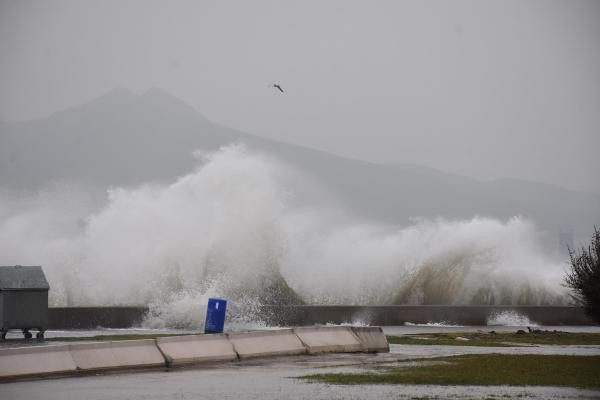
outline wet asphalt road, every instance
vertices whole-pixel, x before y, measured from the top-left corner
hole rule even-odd
[[[306,382],[295,378],[308,374],[331,372],[358,372],[380,365],[394,365],[403,360],[425,357],[477,353],[595,354],[600,356],[600,346],[546,346],[503,348],[489,347],[423,346],[392,345],[390,354],[336,354],[274,358],[200,367],[175,369],[170,371],[158,370],[86,376],[0,384],[0,400],[20,399],[45,400],[103,399],[121,400],[196,399],[393,399],[416,398],[452,398],[457,399],[522,398],[545,399],[600,398],[600,391],[552,387],[462,386],[402,385],[361,385],[345,386]]]
[[[164,399],[393,399],[401,399],[418,397],[441,398],[524,398],[547,399],[591,398],[600,399],[600,391],[552,387],[464,386],[398,385],[364,385],[346,386],[311,383],[295,379],[299,376],[316,373],[347,371],[359,371],[378,365],[390,365],[402,360],[413,358],[482,353],[559,354],[600,355],[600,346],[536,346],[500,348],[491,347],[392,345],[390,354],[331,354],[327,355],[287,357],[172,370],[167,372],[163,370],[87,376],[0,384],[0,400],[22,399],[59,400],[84,399],[145,400]],[[404,334],[429,332],[479,330],[513,331],[521,327],[385,327],[386,334]],[[49,332],[56,337],[75,334],[81,336],[119,333],[123,330],[97,330],[99,331]],[[600,331],[600,327],[544,327],[543,329],[556,329],[572,331]],[[137,333],[149,333],[146,329]]]
[[[67,400],[84,399],[144,400],[225,399],[259,399],[263,400],[278,399],[384,399],[433,398],[522,398],[547,399],[600,398],[600,391],[552,387],[467,386],[397,385],[359,385],[345,386],[306,382],[295,378],[307,374],[329,372],[352,372],[364,370],[365,365],[336,367],[331,365],[336,363],[334,357],[324,357],[322,366],[315,362],[304,363],[297,359],[288,359],[275,362],[265,362],[182,369],[169,372],[159,371],[114,375],[90,376],[39,381],[12,383],[0,385],[0,398],[4,400],[21,399]]]

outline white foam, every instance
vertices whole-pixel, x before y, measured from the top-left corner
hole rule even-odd
[[[405,326],[426,327],[462,327],[465,325],[458,325],[449,323],[444,321],[443,321],[438,322],[421,323],[417,323],[405,322],[404,324]]]
[[[503,312],[491,315],[487,322],[488,326],[527,326],[537,326],[539,325],[531,321],[524,315],[518,313],[514,311],[503,311]]]
[[[265,156],[248,152],[242,145],[232,145],[202,157],[197,169],[168,184],[149,184],[134,188],[111,188],[104,203],[88,201],[85,188],[46,190],[33,199],[18,201],[7,195],[0,198],[0,264],[43,265],[51,286],[51,305],[150,305],[151,312],[145,326],[201,329],[208,296],[229,298],[228,317],[238,326],[257,324],[255,316],[268,286],[280,277],[308,303],[341,304],[389,304],[394,303],[425,304],[514,304],[524,298],[528,304],[560,303],[564,297],[561,263],[549,259],[536,243],[537,233],[532,223],[518,216],[505,221],[481,217],[461,221],[440,219],[416,221],[413,225],[404,227],[358,222],[344,213],[340,204],[327,202],[310,206],[290,194],[290,175],[297,181],[299,175],[283,164]]]

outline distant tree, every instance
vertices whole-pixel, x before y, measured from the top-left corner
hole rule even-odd
[[[570,262],[570,268],[565,279],[565,285],[573,290],[573,297],[577,303],[583,306],[587,314],[600,323],[600,230],[594,226],[594,231],[591,242],[587,248],[583,247],[578,251],[569,248]]]

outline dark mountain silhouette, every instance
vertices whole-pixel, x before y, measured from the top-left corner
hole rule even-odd
[[[234,141],[244,142],[248,147],[273,154],[315,177],[336,196],[339,202],[358,217],[373,218],[391,223],[405,224],[412,217],[470,218],[475,215],[504,218],[521,215],[531,218],[554,238],[559,228],[567,226],[578,235],[587,235],[594,223],[600,223],[600,194],[573,191],[546,184],[509,179],[484,181],[441,172],[430,168],[403,164],[384,165],[349,159],[311,149],[262,138],[212,123],[188,105],[163,90],[153,89],[140,96],[119,88],[85,105],[56,113],[49,117],[25,122],[0,123],[0,189],[36,190],[54,181],[72,181],[101,186],[116,185],[131,185],[149,181],[164,181],[189,172],[194,164],[192,153],[196,149],[211,150]]]

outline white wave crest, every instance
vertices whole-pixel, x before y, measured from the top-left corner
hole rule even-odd
[[[108,305],[137,304],[150,305],[149,326],[201,327],[208,296],[230,298],[229,313],[232,322],[254,324],[264,303],[299,302],[334,304],[542,304],[563,302],[564,292],[560,285],[562,270],[561,264],[548,259],[537,244],[535,226],[519,216],[507,221],[478,217],[463,221],[442,220],[420,220],[411,226],[399,227],[376,223],[358,223],[336,208],[344,210],[340,204],[304,207],[300,198],[290,201],[290,167],[265,156],[251,153],[240,145],[230,145],[210,154],[204,154],[197,169],[169,184],[149,184],[134,188],[111,188],[103,205],[89,200],[85,190],[77,188],[44,191],[34,198],[18,201],[6,195],[0,197],[0,264],[43,265],[51,285],[50,299],[52,305]]]

